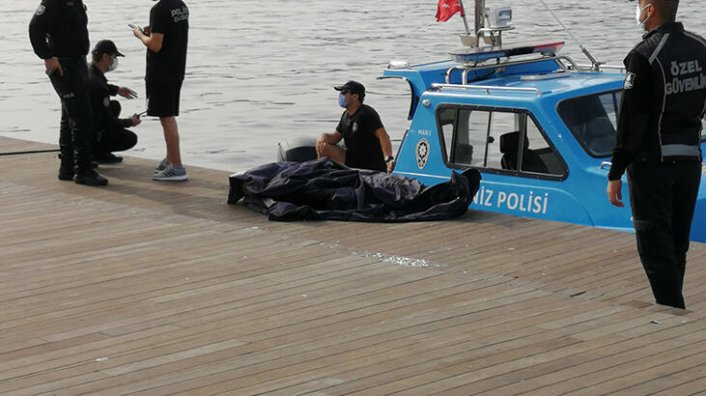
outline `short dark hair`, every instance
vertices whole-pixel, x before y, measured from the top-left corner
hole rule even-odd
[[[653,3],[659,11],[659,12],[666,20],[675,22],[679,4],[679,0],[652,0]]]
[[[103,52],[98,52],[92,51],[92,59],[93,63],[96,63],[100,61],[103,55],[108,54],[106,55],[111,55]]]
[[[363,103],[365,99],[365,95],[367,94],[364,93],[351,93],[354,94],[358,95],[359,99],[360,102]]]

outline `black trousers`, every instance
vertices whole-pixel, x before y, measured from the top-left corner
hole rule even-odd
[[[123,128],[111,128],[98,132],[96,141],[94,147],[94,154],[98,157],[116,151],[123,151],[133,148],[137,143],[137,135],[133,132]],[[121,111],[121,106],[118,101],[112,100],[110,103],[110,111],[114,118],[119,118]]]
[[[52,84],[61,101],[62,111],[59,140],[61,155],[61,167],[69,169],[73,168],[76,173],[91,171],[91,141],[95,131],[87,83],[87,67],[86,58],[82,56],[76,57],[64,57],[59,59],[63,70],[63,76],[56,72],[49,76]]]
[[[686,255],[689,248],[689,237],[697,195],[701,177],[701,161],[673,161],[661,163],[645,162],[635,163],[628,168],[631,205],[639,255],[657,303],[685,309],[685,304],[682,292],[683,283],[686,267]]]

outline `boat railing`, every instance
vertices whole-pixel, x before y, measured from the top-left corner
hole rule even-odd
[[[448,68],[445,74],[445,84],[451,84],[451,76],[454,71],[461,71],[462,75],[462,85],[468,85],[468,73],[473,72],[491,69],[498,69],[505,68],[509,66],[514,66],[554,60],[562,70],[560,71],[580,70],[580,66],[576,64],[574,60],[567,56],[545,55],[540,57],[535,57],[528,59],[513,59],[503,62],[480,64],[466,64],[456,65]]]
[[[468,85],[468,73],[479,71],[493,69],[500,69],[512,66],[529,64],[539,62],[555,60],[562,72],[575,71],[585,72],[590,71],[607,71],[608,70],[621,72],[625,73],[625,67],[618,65],[609,65],[603,64],[599,65],[597,70],[595,66],[576,63],[571,57],[563,55],[546,55],[539,57],[535,57],[528,59],[513,59],[503,62],[476,64],[462,64],[453,66],[447,69],[445,76],[445,84],[451,84],[451,76],[454,71],[462,72],[461,85]]]
[[[626,71],[625,66],[621,65],[613,65],[601,64],[598,71],[606,70],[617,71],[621,73],[625,73]],[[570,70],[583,71],[592,71],[592,70],[596,71],[593,65],[581,64],[577,64],[568,65]]]
[[[552,54],[551,56],[547,56],[535,57],[527,59],[513,59],[501,62],[496,60],[496,63],[468,63],[456,65],[449,68],[446,73],[446,82],[449,83],[451,73],[455,70],[460,70],[468,72],[473,71],[479,71],[483,70],[504,68],[510,66],[528,64],[560,58]]]
[[[484,91],[489,94],[494,91],[518,92],[523,93],[532,93],[538,96],[542,96],[542,92],[540,89],[533,87],[518,87],[496,86],[477,85],[459,84],[448,84],[432,83],[432,89],[442,90],[445,89],[455,89],[478,90]]]

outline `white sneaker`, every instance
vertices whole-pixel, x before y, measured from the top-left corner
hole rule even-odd
[[[186,181],[188,178],[186,170],[184,167],[177,167],[169,163],[165,169],[154,174],[152,179],[156,181]]]

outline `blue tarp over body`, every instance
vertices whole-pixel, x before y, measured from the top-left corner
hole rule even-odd
[[[270,220],[286,221],[303,220],[332,220],[378,222],[400,222],[450,219],[465,213],[479,187],[481,177],[477,170],[468,170],[462,174],[452,173],[450,181],[427,188],[416,180],[392,174],[381,172],[349,168],[325,158],[317,160],[305,162],[283,162],[267,164],[243,173],[231,175],[228,203],[234,204],[241,200],[250,208],[268,215]]]

